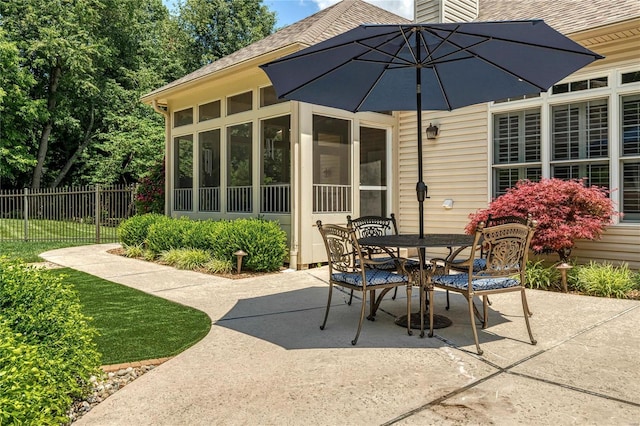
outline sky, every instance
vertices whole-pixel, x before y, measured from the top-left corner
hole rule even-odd
[[[271,10],[277,12],[277,22],[276,27],[280,28],[294,23],[338,2],[340,0],[263,0],[263,3]],[[413,19],[413,8],[414,0],[364,0],[377,6],[409,19]],[[177,4],[177,0],[163,0],[164,4],[171,10],[174,4]]]

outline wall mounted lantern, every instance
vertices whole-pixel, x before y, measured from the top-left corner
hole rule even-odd
[[[433,140],[434,138],[435,140],[438,135],[438,131],[439,131],[438,127],[430,123],[429,127],[426,130],[426,135],[427,139]]]

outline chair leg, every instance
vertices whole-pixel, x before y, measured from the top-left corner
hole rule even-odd
[[[406,287],[407,301],[407,332],[410,336],[413,334],[411,328],[411,305],[412,287],[412,283],[408,282]]]
[[[367,316],[367,319],[371,321],[375,321],[375,316],[377,308],[376,305],[376,294],[375,290],[370,290],[370,302],[369,316]]]
[[[449,292],[449,290],[446,290],[446,308],[444,309],[448,310],[450,309]]]
[[[527,328],[532,345],[536,345],[537,343],[533,336],[529,320],[530,312],[527,301],[524,287],[521,291],[522,302],[523,306],[524,316]]]
[[[333,285],[330,281],[329,287],[328,300],[323,323],[320,327],[321,330],[324,330],[327,320],[330,308],[332,296]]]
[[[347,301],[347,305],[349,305],[349,307],[352,303],[353,296],[354,294],[354,290],[352,289],[350,293],[350,297],[348,303]]]
[[[485,330],[488,324],[488,307],[489,301],[488,296],[484,295],[483,298],[483,317],[482,328]]]
[[[365,315],[366,309],[367,296],[366,291],[363,291],[362,300],[361,312],[358,326],[356,336],[351,342],[352,345],[356,345],[361,330]]]
[[[473,299],[470,295],[467,298],[470,318],[470,322],[472,329],[476,346],[477,348],[477,353],[482,356],[483,352],[481,348],[480,348],[478,336],[476,327],[475,322],[475,317]]]
[[[429,325],[430,327],[428,336],[433,338],[434,331],[433,333],[434,317],[434,289],[435,288],[431,287],[428,289],[429,295]]]
[[[394,289],[394,293],[392,297],[392,300],[395,300],[397,295],[398,288],[397,287]]]

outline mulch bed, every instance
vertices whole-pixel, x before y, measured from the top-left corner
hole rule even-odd
[[[234,272],[230,273],[214,273],[207,270],[203,268],[197,268],[192,271],[197,272],[215,276],[230,279],[240,279],[251,278],[278,273],[279,272],[263,272],[247,271],[243,271],[239,274]],[[126,257],[126,250],[123,248],[116,248],[114,249],[108,250],[108,253],[121,256]],[[161,265],[168,265],[160,260],[151,261],[152,262]],[[150,261],[141,257],[136,257],[137,260]],[[287,269],[283,267],[281,271]]]

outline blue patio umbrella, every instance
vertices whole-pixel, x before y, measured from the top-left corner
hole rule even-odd
[[[422,139],[422,110],[451,110],[474,104],[546,91],[555,83],[579,69],[603,57],[581,46],[539,20],[518,21],[429,24],[363,25],[315,45],[261,66],[271,80],[279,98],[333,107],[353,112],[362,111],[417,111],[418,181],[416,187],[419,210],[419,235],[424,236],[424,201],[427,196],[427,188],[423,180]]]

